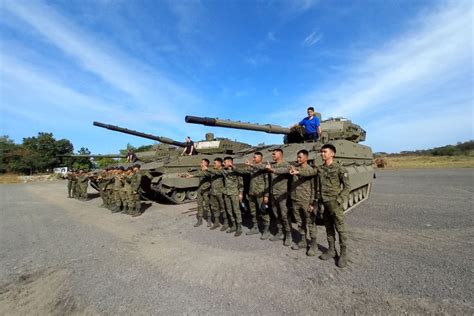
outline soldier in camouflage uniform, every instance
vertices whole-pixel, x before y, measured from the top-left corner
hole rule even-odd
[[[99,189],[99,193],[102,200],[102,205],[98,206],[101,207],[107,207],[107,199],[105,191],[105,188],[107,184],[106,178],[108,169],[103,169],[99,174],[97,178],[97,181]]]
[[[274,162],[273,164],[268,163],[266,166],[266,170],[271,174],[271,203],[273,212],[277,220],[278,233],[270,238],[271,241],[276,241],[285,239],[284,244],[286,246],[290,246],[292,242],[291,228],[288,213],[287,203],[289,188],[289,176],[288,172],[290,165],[289,163],[283,160],[283,151],[277,148],[273,150],[272,155]],[[282,228],[283,227],[285,231],[285,235],[283,235]]]
[[[306,249],[307,245],[306,236],[309,235],[311,240],[311,246],[307,253],[310,256],[315,256],[317,252],[317,239],[316,216],[316,210],[313,203],[315,194],[316,182],[316,176],[308,176],[308,177],[296,174],[301,171],[309,173],[313,168],[307,164],[309,152],[303,149],[297,153],[297,157],[298,167],[291,167],[290,174],[293,174],[291,185],[291,201],[292,199],[293,212],[298,229],[300,240],[299,242],[292,245],[292,250]]]
[[[112,210],[113,213],[119,212],[122,210],[123,198],[123,171],[124,171],[123,167],[119,167],[121,168],[116,169],[114,174],[113,191],[113,199],[114,207]]]
[[[197,221],[193,227],[199,227],[202,223],[203,216],[205,211],[207,216],[208,227],[211,227],[212,225],[210,210],[210,202],[209,197],[211,187],[210,178],[208,174],[208,167],[210,163],[208,159],[202,159],[200,164],[201,170],[193,174],[189,173],[182,175],[188,178],[195,177],[199,177],[199,184],[197,192],[197,207],[198,205],[197,214]]]
[[[268,210],[269,196],[269,181],[268,174],[265,169],[265,164],[262,163],[263,156],[261,152],[255,152],[253,158],[253,163],[246,162],[246,168],[233,168],[238,173],[250,176],[249,190],[248,195],[249,206],[252,219],[252,228],[245,234],[248,235],[259,234],[257,214],[259,214],[263,222],[264,226],[263,232],[261,237],[262,241],[270,237],[269,229],[270,225],[270,217],[267,211]]]
[[[123,181],[122,179],[123,186],[121,196],[123,204],[122,207],[122,212],[126,214],[130,215],[134,208],[133,193],[131,185],[131,182],[133,173],[133,169],[130,167],[125,170],[125,171],[123,175]]]
[[[220,216],[223,215],[223,225],[221,231],[227,230],[228,226],[228,220],[225,211],[225,204],[223,196],[224,190],[224,180],[222,175],[214,174],[207,172],[206,173],[210,178],[211,187],[210,192],[210,201],[211,207],[214,217],[214,225],[209,229],[213,230],[220,227]],[[223,162],[221,158],[214,158],[214,170],[221,170]],[[205,167],[204,170],[207,171]]]
[[[339,236],[340,254],[337,265],[342,268],[347,265],[347,234],[344,222],[344,216],[343,203],[348,197],[350,190],[350,185],[347,170],[338,163],[333,161],[336,153],[336,148],[331,144],[324,144],[321,149],[321,156],[324,164],[318,168],[318,173],[321,185],[320,190],[320,195],[324,208],[323,217],[326,229],[328,244],[328,250],[318,257],[322,260],[327,260],[336,257],[335,242],[336,230]],[[308,172],[300,171],[300,175],[314,175],[314,169],[312,172],[308,170]]]
[[[79,175],[78,177],[79,195],[79,199],[82,200],[87,200],[88,198],[87,190],[88,186],[89,178],[88,174],[83,170],[81,170]]]
[[[73,189],[74,175],[74,171],[72,170],[68,172],[67,171],[66,177],[67,181],[68,197],[69,198],[73,198]]]
[[[239,196],[243,193],[243,181],[242,177],[237,174],[234,170],[232,157],[224,157],[224,168],[222,169],[208,170],[208,173],[215,175],[215,174],[224,176],[224,198],[227,211],[227,215],[231,226],[227,231],[227,233],[231,233],[235,232],[234,236],[239,237],[242,233],[242,219],[239,200]]]

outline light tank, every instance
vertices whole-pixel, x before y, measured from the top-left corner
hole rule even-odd
[[[194,142],[196,154],[181,156],[182,149],[176,147],[185,147],[185,143],[175,141],[171,139],[135,131],[112,125],[96,122],[93,125],[116,131],[140,137],[154,140],[176,146],[175,150],[168,149],[174,153],[142,165],[142,170],[148,171],[153,177],[149,185],[150,190],[169,201],[178,204],[189,202],[196,200],[199,182],[199,178],[185,178],[180,175],[190,171],[199,170],[201,159],[205,158],[212,162],[217,157],[231,156],[241,150],[252,147],[248,144],[235,141],[225,138],[216,138],[213,133],[207,133],[204,140]],[[164,149],[163,153],[167,153]]]
[[[316,141],[304,141],[304,128],[297,126],[288,128],[272,124],[258,124],[205,117],[185,116],[185,122],[190,123],[212,126],[264,132],[274,134],[283,134],[284,138],[282,145],[269,145],[257,146],[237,152],[234,161],[235,165],[244,165],[247,160],[251,160],[254,152],[258,151],[262,152],[264,161],[271,161],[271,154],[274,149],[279,148],[283,150],[286,161],[296,165],[296,157],[299,150],[306,149],[309,153],[309,159],[316,167],[323,164],[320,154],[321,147],[327,143],[334,145],[336,150],[335,160],[347,169],[351,186],[349,197],[344,203],[345,212],[349,211],[369,197],[374,175],[374,170],[372,165],[373,155],[371,148],[358,143],[366,139],[366,132],[359,126],[344,118],[331,118],[321,121],[321,137]],[[320,119],[320,113],[316,114]]]

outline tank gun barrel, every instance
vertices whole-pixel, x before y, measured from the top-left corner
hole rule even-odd
[[[118,155],[120,154],[114,155],[95,155],[77,154],[78,155],[70,154],[64,154],[62,155],[57,155],[57,157],[62,157],[81,158],[125,158],[128,156],[124,155]]]
[[[291,133],[291,129],[283,127],[278,125],[270,124],[261,124],[242,122],[238,121],[224,120],[215,118],[192,116],[186,116],[185,119],[186,123],[201,124],[201,125],[210,126],[224,127],[238,129],[247,130],[260,131],[273,134],[284,134],[286,135]]]
[[[92,125],[96,126],[115,131],[140,137],[149,139],[157,141],[163,143],[173,145],[180,147],[186,147],[185,143],[176,141],[169,138],[157,136],[140,132],[117,126],[94,121]]]

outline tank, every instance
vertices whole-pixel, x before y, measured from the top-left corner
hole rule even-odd
[[[259,124],[205,117],[186,116],[185,121],[189,123],[220,127],[248,130],[284,135],[283,144],[258,146],[238,151],[234,160],[235,165],[244,165],[247,160],[251,160],[254,152],[258,151],[262,152],[264,161],[271,161],[271,152],[278,147],[283,150],[286,161],[295,164],[297,152],[302,149],[306,149],[309,153],[309,160],[313,165],[318,166],[324,164],[319,154],[321,148],[325,143],[330,143],[336,147],[335,160],[347,169],[351,186],[349,197],[344,203],[344,211],[348,212],[368,198],[370,193],[374,176],[374,170],[372,165],[373,155],[371,148],[359,143],[365,140],[366,132],[358,125],[345,118],[331,118],[321,121],[321,137],[316,141],[304,141],[304,130],[299,126],[288,128],[272,124]]]
[[[207,133],[204,140],[194,142],[197,155],[191,155],[181,156],[182,151],[181,147],[185,147],[185,143],[166,138],[131,130],[116,126],[98,122],[94,122],[93,125],[136,136],[162,142],[159,146],[173,145],[175,148],[162,149],[163,157],[158,157],[154,161],[142,164],[142,170],[148,171],[152,176],[149,186],[145,185],[145,192],[148,188],[155,194],[149,194],[156,200],[161,197],[172,203],[178,204],[196,201],[199,182],[199,178],[183,178],[180,174],[199,169],[201,159],[206,158],[212,161],[215,157],[232,156],[237,152],[251,147],[251,145],[226,138],[216,138],[213,133]]]

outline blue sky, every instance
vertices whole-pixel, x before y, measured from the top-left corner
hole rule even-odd
[[[58,1],[18,1],[0,0],[0,134],[9,136],[18,142],[41,131],[53,133],[57,139],[69,138],[77,149],[87,147],[94,153],[115,153],[129,143],[135,146],[153,143],[146,140],[94,127],[91,122],[99,121],[181,140],[188,135],[196,140],[203,139],[205,132],[253,143],[280,143],[282,136],[262,133],[207,127],[183,123],[186,114],[290,126],[304,117],[307,106],[312,105],[325,117],[344,116],[367,130],[367,143],[376,151],[392,152],[429,148],[473,139],[474,14],[472,1],[380,1],[372,0],[350,1],[249,1],[157,1],[84,0]]]

